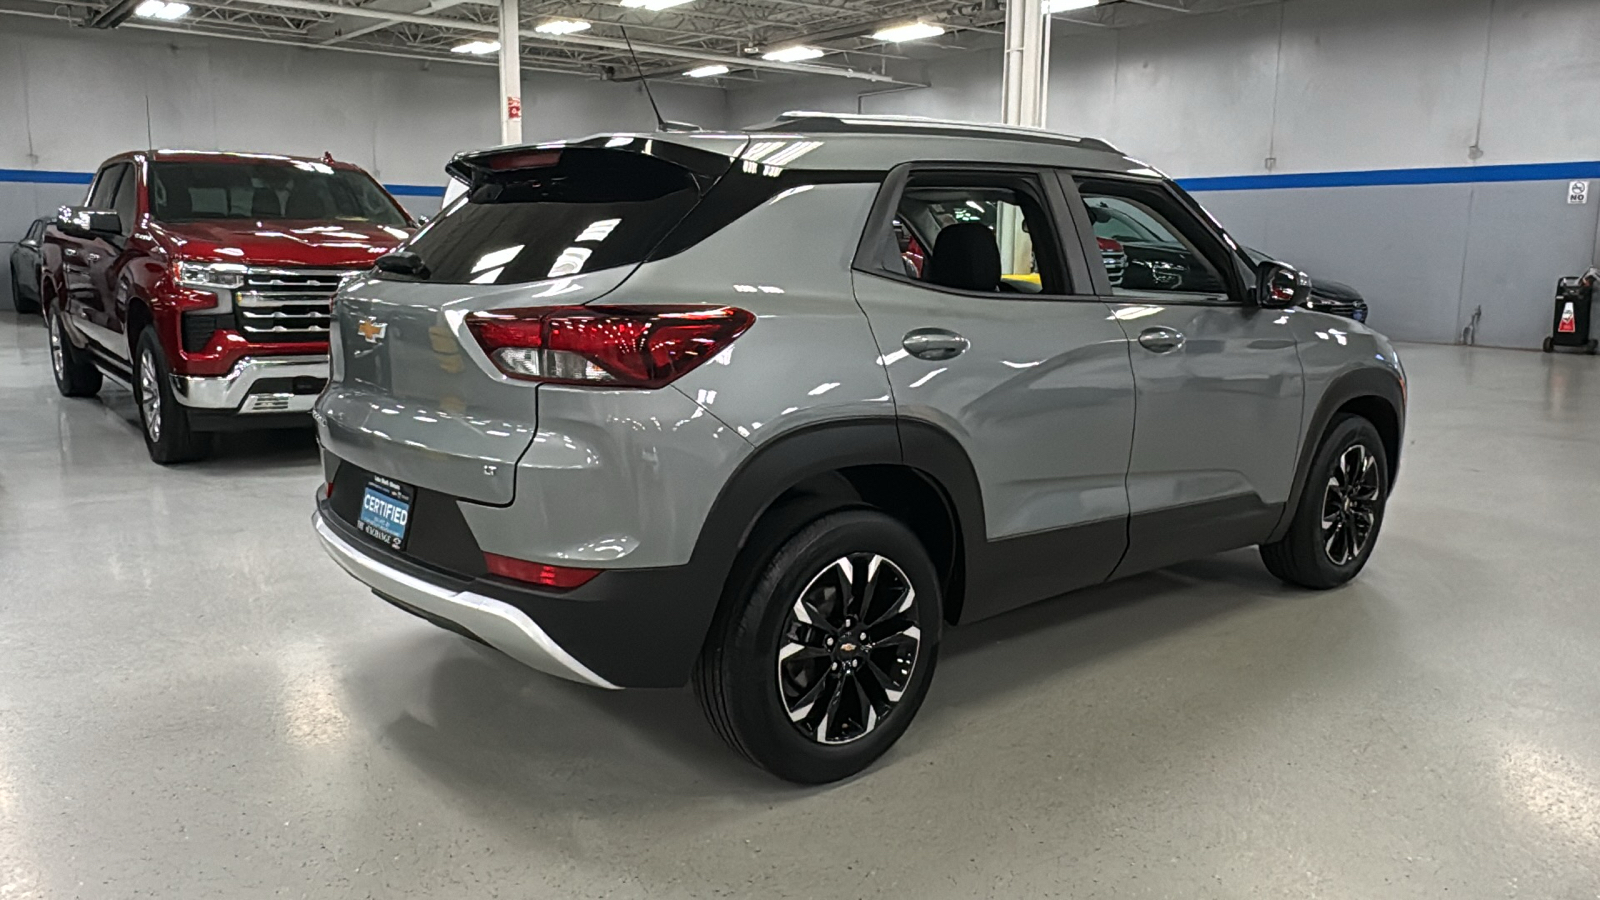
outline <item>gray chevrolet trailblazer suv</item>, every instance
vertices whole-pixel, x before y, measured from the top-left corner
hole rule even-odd
[[[1278,578],[1309,588],[1331,588],[1353,578],[1372,553],[1399,458],[1405,409],[1404,373],[1389,341],[1357,322],[1299,308],[1308,281],[1278,262],[1258,265],[1170,179],[1094,139],[928,120],[794,113],[741,133],[622,134],[464,154],[447,167],[469,189],[405,245],[341,287],[334,306],[332,380],[315,407],[327,478],[313,524],[332,558],[389,603],[552,674],[603,688],[694,686],[713,727],[742,754],[787,780],[822,783],[859,772],[904,733],[928,690],[942,630],[1092,584],[1251,544]],[[1110,275],[1093,223],[1108,215],[1128,216],[1153,236]]]

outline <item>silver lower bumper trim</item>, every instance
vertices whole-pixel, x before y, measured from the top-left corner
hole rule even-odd
[[[602,688],[618,688],[586,667],[552,639],[522,611],[502,601],[468,591],[454,591],[431,584],[374,559],[333,532],[319,511],[313,515],[313,526],[326,551],[347,572],[376,591],[444,619],[457,623],[490,645],[519,661],[541,672]]]
[[[327,356],[294,356],[290,357],[247,357],[239,361],[228,374],[221,376],[172,376],[173,393],[180,403],[189,407],[238,411],[245,414],[267,412],[302,412],[310,410],[316,399],[315,395],[265,394],[255,396],[280,399],[265,402],[254,399],[245,405],[251,389],[258,381],[268,378],[316,377],[325,380],[329,377],[329,361]]]

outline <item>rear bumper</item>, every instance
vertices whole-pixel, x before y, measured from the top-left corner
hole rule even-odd
[[[541,672],[611,690],[618,686],[596,674],[555,641],[523,611],[507,602],[465,589],[458,589],[430,582],[382,561],[374,554],[338,534],[320,509],[313,517],[313,526],[325,550],[342,568],[384,598],[426,618],[455,625],[457,629]]]
[[[172,375],[173,394],[180,403],[193,409],[221,411],[245,415],[284,413],[309,413],[329,376],[329,361],[326,356],[244,357],[227,374],[219,376]]]

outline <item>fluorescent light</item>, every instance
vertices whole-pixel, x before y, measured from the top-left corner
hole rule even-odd
[[[585,31],[591,28],[591,22],[579,20],[552,20],[536,26],[535,31],[540,33],[556,35],[565,35]]]
[[[714,64],[698,67],[690,70],[685,73],[688,77],[699,78],[712,77],[724,75],[730,71],[728,66]]]
[[[501,48],[499,41],[489,41],[475,40],[452,47],[450,52],[475,55],[485,55],[498,52]]]
[[[882,29],[872,35],[875,40],[890,42],[905,42],[941,36],[946,32],[945,28],[939,25],[920,22],[916,22]]]
[[[762,58],[767,61],[784,62],[797,62],[819,58],[825,55],[825,51],[812,47],[800,45],[796,45],[765,53]]]
[[[1045,7],[1047,14],[1052,14],[1093,7],[1098,5],[1099,0],[1047,0]]]
[[[628,8],[635,8],[653,11],[658,11],[685,4],[691,0],[621,0],[621,6]]]
[[[181,2],[168,2],[168,0],[145,0],[135,9],[135,16],[164,20],[174,20],[182,17],[190,11],[190,6]]]

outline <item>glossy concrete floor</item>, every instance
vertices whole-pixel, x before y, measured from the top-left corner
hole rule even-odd
[[[0,898],[580,897],[1074,897],[1595,898],[1600,881],[1600,359],[1481,349],[1405,347],[1414,400],[1403,474],[1377,554],[1357,584],[1323,595],[1278,586],[1247,551],[1221,556],[1044,604],[951,634],[924,712],[897,749],[856,781],[824,789],[796,789],[769,779],[728,754],[703,724],[689,692],[601,693],[538,675],[379,603],[320,554],[307,525],[318,469],[309,435],[236,439],[208,463],[164,470],[145,459],[128,393],[109,388],[100,400],[62,400],[51,384],[38,319],[0,321]]]

